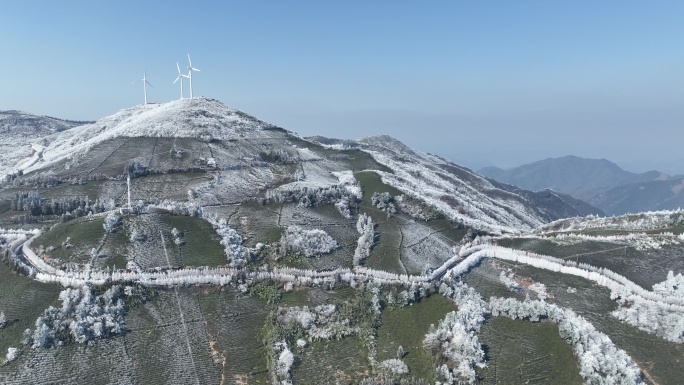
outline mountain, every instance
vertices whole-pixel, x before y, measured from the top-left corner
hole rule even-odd
[[[675,176],[665,180],[658,180],[627,184],[618,186],[596,195],[590,199],[591,203],[601,208],[611,215],[617,215],[625,213],[637,213],[646,211],[669,210],[684,208],[684,176]]]
[[[673,209],[679,207],[676,203],[680,201],[679,190],[670,187],[678,183],[672,181],[669,175],[656,171],[650,171],[643,173],[634,173],[626,171],[606,159],[589,159],[572,156],[566,156],[559,158],[550,158],[506,170],[495,167],[480,168],[479,173],[495,180],[535,191],[549,189],[566,194],[584,201],[602,210],[609,215],[661,209]],[[645,186],[649,186],[648,191],[659,191],[657,195],[645,196]]]
[[[600,211],[567,195],[547,189],[532,191],[486,178],[438,156],[423,153],[385,134],[347,141],[319,136],[306,138],[211,99],[200,98],[131,107],[97,121],[42,132],[29,141],[31,152],[9,146],[7,157],[0,159],[0,338],[0,383],[9,385],[55,383],[84,384],[325,384],[530,383],[641,383],[643,367],[654,383],[677,383],[681,373],[684,310],[681,273],[684,268],[684,212],[663,212],[615,217],[581,216]],[[15,137],[28,128],[19,124],[7,127]]]
[[[569,215],[585,214],[555,196],[547,197],[554,202],[542,209],[531,203],[523,194],[498,188],[471,171],[435,156],[421,153],[388,136],[366,138],[356,141],[326,141],[315,137],[306,143],[296,135],[211,99],[180,100],[167,103],[142,105],[127,109],[93,123],[78,126],[42,137],[33,155],[14,164],[4,163],[0,172],[7,174],[19,168],[26,175],[42,175],[48,172],[51,178],[63,179],[112,178],[121,176],[125,167],[137,167],[156,173],[196,168],[209,159],[220,170],[234,170],[225,177],[232,188],[203,198],[207,203],[222,202],[237,202],[255,198],[259,190],[284,181],[271,167],[265,167],[262,163],[269,160],[301,165],[301,178],[278,188],[326,188],[339,182],[331,173],[349,171],[347,162],[323,154],[333,152],[342,157],[349,149],[369,154],[377,165],[369,168],[379,175],[383,182],[410,196],[418,197],[454,221],[478,230],[496,233],[531,229],[543,223]],[[169,157],[176,150],[181,152]]]

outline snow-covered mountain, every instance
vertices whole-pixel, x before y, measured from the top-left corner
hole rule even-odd
[[[240,111],[229,107],[215,100],[203,98],[176,100],[168,103],[140,105],[126,109],[94,122],[40,137],[39,148],[35,148],[34,153],[38,152],[41,158],[40,162],[27,162],[4,166],[0,172],[5,173],[24,166],[22,172],[28,172],[43,168],[50,164],[85,153],[94,145],[110,139],[124,137],[165,137],[198,138],[206,141],[217,140],[231,140],[249,137],[254,138],[270,137],[266,130],[274,127]]]
[[[528,191],[507,191],[468,169],[436,156],[419,152],[388,136],[376,136],[353,141],[344,141],[317,137],[304,141],[298,136],[212,99],[200,98],[179,100],[161,104],[140,105],[120,111],[97,121],[36,138],[30,156],[19,150],[0,165],[0,172],[7,174],[21,169],[24,174],[35,175],[49,173],[51,178],[64,179],[94,175],[117,178],[127,164],[158,172],[188,170],[196,165],[209,164],[219,181],[209,188],[194,186],[205,193],[201,197],[203,204],[234,203],[257,198],[266,191],[266,198],[309,189],[327,189],[340,184],[339,173],[350,171],[349,150],[362,151],[370,155],[374,162],[363,167],[378,174],[384,183],[444,214],[447,218],[462,226],[496,234],[529,230],[560,217],[590,214],[551,194],[541,198]],[[144,138],[172,139],[173,145],[162,151],[156,140],[144,143]],[[278,164],[298,165],[293,175],[282,175],[283,169]],[[184,149],[176,151],[176,139],[189,138]],[[269,167],[268,159],[276,162]]]

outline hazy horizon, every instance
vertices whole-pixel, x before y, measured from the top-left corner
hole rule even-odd
[[[75,120],[95,120],[142,102],[142,85],[131,83],[141,78],[145,71],[154,88],[147,88],[150,102],[165,102],[179,97],[176,62],[185,67],[190,52],[194,66],[202,70],[193,79],[194,95],[210,97],[304,136],[322,135],[347,139],[386,133],[421,151],[437,154],[474,169],[490,165],[509,168],[551,157],[568,155],[609,159],[629,171],[640,172],[655,169],[671,174],[684,174],[684,156],[679,156],[684,124],[684,52],[679,48],[684,29],[680,19],[684,5],[676,2],[651,3],[581,1],[562,5],[544,2],[468,4],[448,3],[347,2],[339,5],[314,2],[221,3],[199,2],[188,7],[182,2],[144,3],[125,2],[93,4],[14,3],[4,6],[5,22],[0,27],[10,54],[0,64],[6,86],[0,94],[0,109],[11,109]]]

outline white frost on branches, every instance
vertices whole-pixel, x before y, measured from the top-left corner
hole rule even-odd
[[[503,271],[500,272],[499,278],[500,282],[502,282],[509,290],[514,291],[520,291],[522,288],[519,283],[514,280],[515,274],[511,271],[507,273]]]
[[[207,219],[213,226],[216,231],[222,239],[219,243],[224,246],[224,248],[228,261],[232,267],[242,267],[247,263],[247,259],[249,256],[249,251],[242,244],[243,240],[237,231],[230,227],[225,219],[214,216],[209,216]]]
[[[284,385],[292,385],[292,377],[290,371],[294,362],[294,355],[289,348],[286,342],[282,341],[283,342],[276,343],[274,347],[274,352],[277,354],[278,358],[274,368],[277,384]]]
[[[6,355],[5,364],[6,364],[15,360],[21,355],[22,351],[19,348],[9,347]]]
[[[489,310],[487,304],[473,289],[462,283],[447,278],[440,286],[440,293],[452,299],[458,305],[458,311],[448,313],[439,323],[437,327],[431,325],[430,329],[424,338],[423,343],[425,347],[435,353],[439,354],[440,358],[447,361],[437,368],[437,374],[441,381],[437,384],[446,384],[475,383],[476,377],[475,367],[486,367],[484,351],[476,334],[479,330]]]
[[[104,230],[108,233],[112,233],[115,232],[121,227],[122,223],[122,218],[119,216],[113,213],[109,213],[105,219],[103,225]]]
[[[25,343],[33,348],[56,346],[66,342],[62,339],[67,336],[80,343],[87,343],[93,340],[123,333],[125,329],[124,314],[125,314],[124,293],[120,286],[113,286],[102,294],[94,296],[89,285],[85,285],[79,288],[68,288],[59,293],[59,298],[62,302],[62,308],[48,307],[37,320],[35,324],[36,328],[32,333],[28,328],[25,332]]]
[[[388,372],[389,374],[396,375],[403,375],[409,373],[409,369],[407,365],[403,361],[399,359],[390,359],[383,361],[379,364],[379,368],[384,372]]]
[[[350,320],[342,318],[335,305],[331,304],[320,305],[310,309],[308,306],[280,308],[278,315],[278,321],[285,326],[294,323],[298,324],[304,331],[309,340],[319,340],[340,339],[344,337],[359,333],[359,328],[350,326]]]
[[[318,229],[307,230],[298,226],[289,226],[281,239],[281,244],[289,251],[302,254],[308,257],[318,256],[322,254],[326,254],[331,252],[339,247],[338,243],[329,235],[325,231]]]
[[[385,212],[389,214],[393,214],[397,212],[396,207],[394,203],[394,198],[387,192],[379,193],[375,192],[371,198],[371,203],[376,207]]]
[[[354,255],[354,266],[362,264],[365,259],[370,256],[371,249],[375,242],[375,225],[373,222],[371,217],[364,213],[359,216],[357,221],[356,228],[360,235]]]
[[[620,306],[610,314],[618,319],[649,333],[657,335],[669,341],[680,343],[684,343],[684,311],[675,307],[651,300],[645,299],[626,290],[613,289],[611,293],[611,298],[617,301]],[[675,276],[670,270],[666,280],[653,286],[653,291],[665,297],[684,297],[684,277],[681,273]]]

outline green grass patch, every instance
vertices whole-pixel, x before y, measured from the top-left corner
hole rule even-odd
[[[223,247],[220,243],[221,239],[210,223],[199,218],[184,216],[169,215],[160,217],[169,227],[177,229],[183,233],[182,238],[186,243],[179,247],[174,244],[171,238],[167,239],[167,248],[169,251],[174,250],[181,253],[183,264],[187,266],[221,266],[226,264],[226,257]]]
[[[214,289],[197,296],[198,301],[206,322],[206,327],[209,338],[211,351],[219,355],[221,371],[226,384],[244,383],[249,384],[269,384],[265,348],[262,343],[262,329],[270,310],[266,303],[256,297],[244,296],[231,290]]]
[[[103,227],[104,219],[102,218],[89,219],[85,218],[79,218],[64,223],[60,223],[52,227],[49,231],[45,232],[32,242],[32,247],[37,248],[42,245],[46,248],[50,246],[55,248],[53,251],[46,253],[48,258],[55,258],[64,262],[87,263],[91,260],[91,250],[98,246],[104,235],[105,231]],[[68,249],[62,247],[62,243],[66,241],[68,237],[71,238],[69,243],[74,246]]]
[[[362,204],[372,206],[371,199],[374,193],[378,193],[389,192],[393,197],[404,194],[399,190],[382,182],[381,176],[374,172],[356,172],[354,175],[361,187],[363,192],[363,197]]]
[[[403,360],[409,368],[411,376],[424,379],[432,383],[434,379],[434,371],[431,354],[423,348],[422,341],[431,324],[437,324],[448,312],[456,310],[455,304],[450,300],[440,295],[433,295],[410,306],[399,308],[386,308],[382,314],[382,324],[378,331],[377,359],[381,361],[397,357],[397,350],[401,345],[406,353]]]
[[[509,384],[516,383],[583,384],[578,365],[571,348],[559,335],[558,328],[555,324],[547,322],[536,323],[519,320],[514,320],[504,317],[492,317],[482,326],[479,336],[487,355],[488,367],[477,371],[483,379],[483,383],[492,384],[504,383]]]
[[[10,270],[8,264],[0,261],[0,310],[4,312],[9,325],[0,330],[0,354],[4,355],[9,347],[21,348],[22,333],[26,328],[35,328],[35,321],[42,312],[50,306],[59,306],[58,295],[62,288],[60,284],[47,284],[38,282]]]
[[[367,350],[363,345],[359,337],[347,337],[337,341],[315,341],[300,353],[295,355],[301,360],[293,370],[293,383],[310,385],[329,384],[358,384],[361,379],[370,376],[370,369],[367,356]]]

